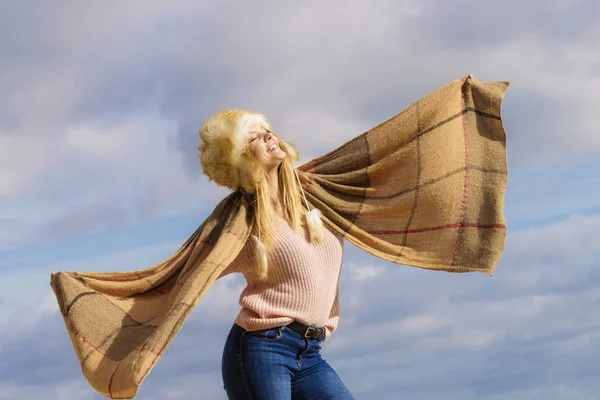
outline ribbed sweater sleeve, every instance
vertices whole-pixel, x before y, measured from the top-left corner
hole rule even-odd
[[[242,249],[236,258],[227,266],[225,270],[223,270],[217,279],[219,279],[225,276],[229,275],[233,273],[244,273],[247,269],[251,268],[252,263],[250,261],[248,253],[246,246],[242,248]],[[249,238],[248,242],[253,239]]]

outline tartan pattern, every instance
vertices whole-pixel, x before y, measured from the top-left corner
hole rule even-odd
[[[485,83],[466,78],[451,83],[424,97],[391,119],[356,137],[333,151],[297,168],[309,203],[321,210],[325,222],[359,248],[388,261],[422,268],[458,272],[479,271],[492,274],[502,254],[506,232],[503,210],[507,173],[505,136],[500,117],[500,107],[508,82]],[[51,277],[51,283],[84,376],[98,393],[113,399],[133,398],[142,382],[169,345],[194,307],[221,273],[237,255],[248,238],[254,216],[249,204],[252,199],[240,190],[224,198],[212,213],[174,255],[154,267],[134,272],[58,272]]]
[[[320,209],[329,224],[359,248],[388,261],[429,269],[457,272],[481,271],[491,275],[502,254],[506,232],[503,210],[507,178],[506,139],[500,116],[500,107],[508,82],[485,83],[466,78],[451,83],[424,97],[394,117],[359,136],[337,149],[300,167],[302,182],[310,202]]]

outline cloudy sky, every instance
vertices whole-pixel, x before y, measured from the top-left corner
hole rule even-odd
[[[325,343],[323,353],[358,399],[470,399],[505,400],[600,399],[600,161],[598,110],[600,106],[600,3],[592,0],[442,0],[250,2],[182,0],[175,2],[153,0],[62,2],[24,0],[0,2],[0,399],[100,399],[83,378],[49,284],[50,271],[130,270],[150,267],[174,253],[226,193],[204,178],[196,154],[199,127],[206,118],[222,108],[248,108],[266,113],[279,133],[300,148],[303,162],[332,149],[395,114],[419,98],[450,81],[471,74],[482,81],[511,80],[502,111],[508,137],[509,179],[505,211],[509,232],[504,256],[494,276],[423,271],[378,260],[346,243],[341,288],[342,319],[335,335]],[[139,399],[225,399],[220,376],[220,360],[225,338],[239,307],[237,301],[244,282],[241,276],[228,276],[214,284],[141,388]]]

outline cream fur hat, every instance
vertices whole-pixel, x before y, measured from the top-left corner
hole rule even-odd
[[[228,110],[219,112],[205,122],[200,134],[203,143],[198,147],[200,161],[205,174],[219,185],[235,190],[240,187],[252,194],[255,190],[256,184],[260,178],[260,171],[249,157],[243,155],[247,136],[250,126],[257,123],[266,128],[271,129],[269,123],[264,115],[243,110]]]

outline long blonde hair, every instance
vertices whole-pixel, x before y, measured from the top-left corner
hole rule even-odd
[[[275,203],[281,201],[284,217],[296,231],[306,225],[303,216],[307,210],[303,204],[300,192],[300,188],[295,174],[293,162],[298,159],[297,152],[292,144],[285,142],[279,138],[279,146],[287,155],[278,168],[278,182],[280,194],[280,199],[276,198],[272,187],[267,179],[267,175],[262,166],[256,163],[256,168],[260,170],[263,177],[257,183],[255,187],[255,195],[252,204],[257,217],[255,220],[255,232],[257,235],[260,224],[260,230],[261,238],[267,249],[270,249],[274,243],[275,233]],[[252,157],[249,152],[248,157]]]
[[[244,110],[225,110],[217,113],[205,123],[200,133],[203,143],[198,149],[204,173],[217,183],[235,190],[242,188],[250,195],[252,208],[255,216],[252,233],[257,244],[257,256],[256,265],[259,278],[266,279],[268,270],[266,256],[275,243],[276,233],[276,218],[274,204],[280,200],[282,204],[284,218],[297,231],[308,227],[309,242],[318,242],[323,240],[322,225],[318,210],[314,209],[308,214],[308,204],[302,202],[303,190],[300,186],[294,165],[300,156],[294,145],[283,140],[274,132],[265,115]],[[279,199],[276,198],[265,170],[254,158],[249,151],[247,137],[252,124],[257,124],[277,136],[280,147],[287,155],[278,168]],[[315,228],[319,223],[322,228]],[[307,223],[308,216],[312,219]]]

